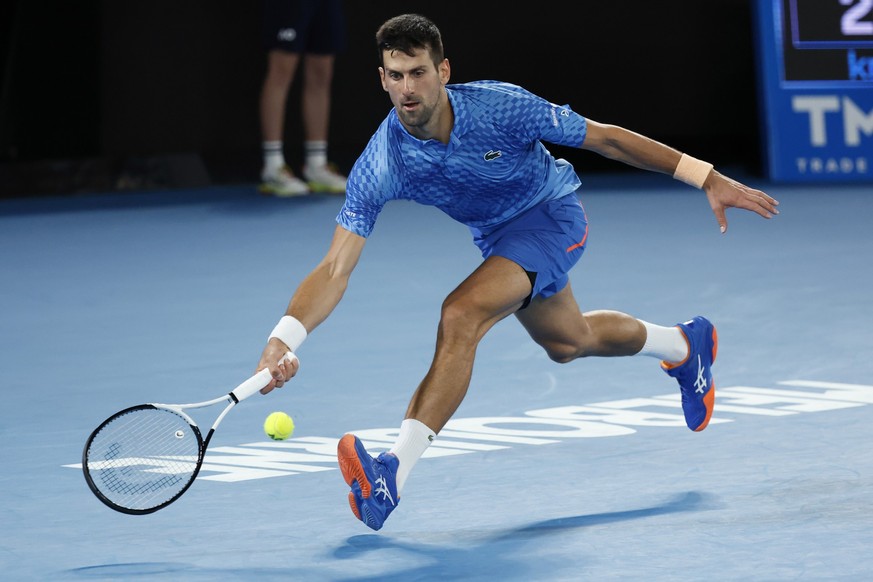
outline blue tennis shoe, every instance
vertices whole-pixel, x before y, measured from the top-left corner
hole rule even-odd
[[[351,488],[348,498],[350,507],[355,516],[373,530],[380,530],[389,515],[395,508],[399,500],[396,487],[396,477],[399,461],[394,454],[384,452],[374,459],[365,449],[360,439],[351,434],[345,434],[338,443],[338,462],[345,481]]]
[[[677,379],[680,386],[682,407],[687,425],[692,431],[702,431],[708,425],[713,411],[715,398],[715,388],[711,368],[716,358],[718,343],[716,327],[704,317],[698,316],[689,321],[677,324],[688,345],[688,355],[682,362],[676,363],[661,362],[661,366],[667,374]]]

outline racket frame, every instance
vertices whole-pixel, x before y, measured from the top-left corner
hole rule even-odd
[[[226,395],[202,402],[182,404],[147,403],[129,407],[115,413],[101,423],[90,435],[85,444],[82,455],[82,467],[85,479],[92,493],[103,503],[115,511],[132,515],[143,515],[152,513],[169,505],[181,497],[195,481],[202,466],[207,448],[215,431],[224,418],[236,404],[250,397],[269,384],[272,379],[269,369],[263,369],[242,383]],[[197,438],[198,450],[196,465],[188,481],[182,489],[169,499],[153,507],[139,509],[126,507],[113,502],[104,494],[91,476],[89,469],[89,453],[92,442],[103,428],[120,416],[142,409],[163,409],[177,414],[188,423]],[[223,402],[229,402],[215,420],[204,438],[196,421],[184,411],[187,410],[205,408]],[[289,351],[283,358],[291,361],[297,360],[297,356]]]
[[[151,403],[147,403],[126,408],[114,414],[101,423],[91,434],[85,444],[82,456],[82,468],[86,482],[94,495],[103,503],[112,509],[119,512],[132,515],[142,515],[151,513],[163,508],[173,502],[186,492],[196,478],[202,464],[206,448],[206,442],[203,438],[199,427],[191,417],[183,412],[182,406],[177,405],[173,406]],[[113,501],[102,492],[92,476],[90,470],[90,448],[95,437],[110,423],[122,416],[141,410],[164,409],[179,415],[187,422],[197,439],[197,458],[194,470],[183,488],[169,499],[155,506],[146,508],[132,508],[121,505]]]

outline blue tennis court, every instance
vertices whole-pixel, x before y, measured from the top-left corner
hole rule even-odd
[[[702,194],[663,177],[631,175],[585,177],[582,198],[590,220],[589,250],[570,275],[582,309],[618,309],[655,323],[670,324],[704,313],[718,326],[720,350],[714,370],[718,395],[713,423],[699,435],[685,428],[675,384],[651,358],[591,359],[560,366],[550,361],[512,317],[498,325],[481,344],[471,388],[459,411],[412,473],[398,509],[380,532],[372,532],[352,516],[335,458],[336,440],[348,431],[360,435],[372,452],[391,446],[413,390],[430,365],[440,302],[481,260],[465,228],[432,209],[402,202],[387,205],[342,303],[300,350],[301,372],[290,385],[265,397],[257,395],[234,409],[215,434],[201,476],[180,500],[151,516],[115,514],[91,495],[79,468],[84,441],[93,428],[116,410],[143,402],[190,402],[222,395],[252,374],[268,334],[296,286],[327,249],[340,197],[260,198],[249,185],[197,190],[0,201],[0,379],[5,401],[0,413],[4,471],[0,475],[0,570],[6,580],[605,580],[746,580],[864,579],[872,575],[873,430],[870,423],[873,387],[871,187],[758,185],[780,200],[781,215],[770,222],[739,211],[728,212],[729,232],[722,236]],[[274,409],[291,413],[298,429],[287,442],[270,442],[260,425]]]

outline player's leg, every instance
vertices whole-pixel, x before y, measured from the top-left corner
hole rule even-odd
[[[663,369],[679,382],[684,413],[688,427],[699,432],[706,427],[713,412],[715,393],[711,367],[715,360],[718,345],[715,327],[706,318],[698,317],[672,327],[658,326],[615,311],[594,311],[581,313],[568,283],[562,290],[547,298],[535,297],[526,309],[517,312],[516,316],[534,340],[543,347],[554,361],[565,363],[581,357],[645,355],[659,358]]]
[[[552,360],[565,363],[580,357],[591,356],[609,357],[634,355],[640,352],[645,344],[647,333],[643,323],[629,315],[615,311],[601,311],[581,312],[568,282],[562,290],[546,298],[540,296],[533,298],[526,308],[516,313],[517,318],[537,344],[543,347]]]
[[[502,233],[493,250],[505,256],[516,256],[527,271],[534,274],[531,304],[518,312],[518,318],[536,342],[543,346],[551,358],[559,362],[568,362],[580,357],[646,355],[660,359],[665,371],[678,380],[687,424],[693,430],[703,430],[709,421],[714,403],[714,393],[711,370],[717,348],[717,336],[711,323],[701,316],[672,327],[658,326],[616,311],[594,311],[581,313],[572,292],[567,273],[579,259],[586,246],[588,237],[587,220],[584,210],[574,197],[568,196],[541,205],[511,226],[512,233]]]
[[[470,381],[476,349],[480,340],[496,323],[519,309],[531,290],[530,278],[519,265],[503,257],[491,256],[446,298],[442,306],[435,353],[430,369],[412,398],[405,417],[416,419],[438,432],[451,417],[465,396]]]
[[[350,434],[344,435],[338,446],[338,459],[344,478],[351,488],[349,503],[354,514],[372,529],[379,529],[396,506],[409,472],[438,432],[454,413],[465,396],[470,382],[474,358],[479,341],[492,326],[518,309],[531,292],[531,282],[526,272],[517,264],[503,257],[496,256],[488,258],[443,301],[433,364],[411,399],[397,442],[388,453],[383,453],[374,459],[366,451],[358,438]]]
[[[467,393],[478,342],[495,323],[526,305],[534,290],[536,265],[552,262],[553,249],[570,247],[561,267],[564,273],[580,255],[587,230],[583,211],[573,195],[562,199],[543,203],[504,225],[486,232],[474,232],[474,240],[485,258],[483,264],[452,292],[443,303],[434,357],[430,369],[411,399],[399,436],[388,456],[400,460],[391,473],[397,477],[398,489],[402,489],[406,476],[457,408]],[[369,457],[358,455],[357,438],[347,434],[340,443],[340,465],[370,465]],[[352,471],[342,470],[352,488],[350,499],[353,511],[372,527],[364,508],[368,503],[366,492],[356,491]],[[383,510],[384,504],[376,511],[383,511],[382,520],[393,508],[393,504]],[[567,244],[566,236],[573,237]]]

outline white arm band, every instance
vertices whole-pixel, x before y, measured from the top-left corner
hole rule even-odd
[[[273,330],[270,335],[270,339],[275,337],[284,343],[292,352],[296,352],[307,336],[307,331],[301,322],[292,316],[287,315],[282,317]]]
[[[683,153],[673,175],[673,178],[700,189],[703,185],[713,168],[712,164],[702,161]]]

